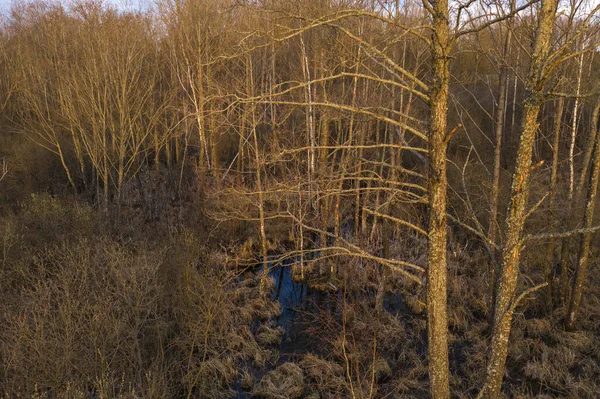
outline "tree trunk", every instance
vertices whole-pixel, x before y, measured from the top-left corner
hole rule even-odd
[[[210,162],[210,159],[208,155],[208,150],[205,127],[205,101],[204,90],[203,75],[204,71],[202,66],[198,66],[198,70],[197,85],[198,95],[194,97],[196,115],[196,119],[198,127],[199,139],[199,151],[198,168],[200,169],[200,173],[204,173],[205,166],[205,162]]]
[[[555,213],[557,176],[558,170],[560,137],[562,120],[562,116],[564,108],[564,98],[560,97],[558,101],[555,119],[554,130],[554,135],[552,147],[553,154],[552,163],[549,206],[551,213],[551,219],[556,231],[558,231],[560,220]],[[548,285],[546,289],[546,303],[550,310],[553,309],[554,291],[554,266],[556,262],[555,250],[556,244],[556,240],[552,238],[549,244],[546,263],[545,278]]]
[[[326,184],[328,169],[327,163],[328,155],[328,149],[325,147],[329,146],[329,121],[327,116],[321,116],[321,130],[320,140],[321,148],[319,154],[319,166],[321,178],[321,190],[326,189]],[[320,193],[320,205],[319,205],[321,220],[321,232],[319,246],[323,248],[327,247],[327,237],[326,233],[329,226],[329,202],[328,197]]]
[[[211,150],[211,159],[213,176],[215,179],[216,186],[219,187],[220,178],[219,163],[220,158],[219,155],[218,136],[217,109],[217,105],[213,103],[213,108],[210,112],[210,117],[209,121],[211,132],[210,130]]]
[[[579,58],[576,89],[572,120],[571,133],[571,139],[569,149],[569,203],[572,203],[575,186],[574,155],[576,143],[578,122],[578,115],[580,98],[579,98],[583,68],[583,52]],[[582,43],[582,51],[583,49],[583,41]]]
[[[391,274],[391,269],[383,264],[382,269],[382,275],[379,284],[376,299],[375,311],[379,314],[382,314],[384,310],[384,297]],[[390,220],[386,218],[381,218],[382,255],[384,259],[390,259]],[[393,182],[397,181],[396,155],[392,149],[390,152],[390,174],[389,179]],[[388,198],[385,204],[385,215],[389,215],[391,208],[391,198]],[[384,142],[389,143],[388,127],[386,125],[386,130]],[[382,155],[382,162],[385,161],[385,156]],[[385,155],[386,149],[382,150]]]
[[[258,194],[259,228],[261,243],[261,254],[263,266],[263,271],[260,282],[260,291],[261,295],[266,295],[268,271],[267,242],[265,224],[264,197],[262,181],[261,158],[258,144],[258,140],[256,128],[257,124],[256,115],[256,103],[251,102],[249,111],[251,120],[250,125],[254,148],[254,157],[256,177],[256,190]],[[255,86],[254,82],[252,60],[251,55],[247,55],[246,60],[247,67],[246,70],[246,92],[249,97],[255,96]]]
[[[526,85],[527,95],[525,100],[521,131],[521,136],[511,188],[511,199],[506,224],[507,228],[506,239],[502,254],[502,261],[495,304],[494,321],[490,355],[486,385],[484,389],[488,398],[498,398],[500,395],[506,360],[518,277],[521,246],[521,241],[528,201],[533,147],[538,126],[537,120],[540,108],[544,98],[543,93],[544,73],[546,69],[545,64],[548,54],[558,0],[543,0],[536,34],[535,45]]]
[[[246,139],[247,110],[248,106],[247,104],[241,104],[241,117],[239,129],[238,133],[239,135],[238,141],[237,168],[238,175],[237,180],[238,185],[242,184],[245,179],[243,178],[244,172],[244,143]],[[247,68],[245,73],[251,73]]]
[[[512,106],[511,121],[511,135],[514,130],[514,127],[516,119],[516,110],[517,100],[518,78],[518,74],[520,63],[519,65],[520,59],[520,51],[517,51],[517,57],[514,77],[513,90]]]
[[[583,53],[579,57],[576,89],[571,128],[571,138],[569,148],[569,156],[568,160],[569,168],[569,188],[565,226],[571,229],[573,219],[578,219],[577,215],[577,204],[582,197],[581,193],[584,188],[582,184],[577,187],[577,192],[575,192],[575,172],[574,165],[575,161],[574,156],[577,133],[577,123],[579,104],[579,96],[580,92],[583,67]],[[561,244],[561,265],[560,288],[560,294],[565,304],[568,300],[569,272],[570,259],[569,255],[572,242],[571,237],[564,237]],[[584,179],[585,170],[581,172]]]
[[[502,65],[500,69],[499,78],[499,95],[495,121],[495,136],[494,159],[494,164],[492,186],[492,194],[489,219],[488,234],[488,238],[490,242],[495,243],[498,229],[497,222],[499,195],[499,186],[501,163],[502,142],[506,109],[506,100],[508,88],[508,69],[506,65]],[[490,307],[489,318],[490,326],[493,322],[493,305],[495,300],[496,288],[496,271],[495,269],[496,259],[493,259],[490,268],[490,278],[489,282],[491,287],[489,301]],[[505,58],[509,52],[512,36],[512,31],[508,28],[503,54]],[[492,249],[495,258],[498,251]]]
[[[590,245],[593,233],[589,232],[584,233],[581,240],[576,271],[569,308],[567,315],[566,326],[568,330],[574,329],[576,320],[580,305],[589,261]],[[584,218],[584,228],[588,229],[592,228],[599,180],[600,180],[600,141],[598,125],[598,118],[600,110],[600,100],[595,107],[592,123],[592,128],[596,136],[596,143],[594,153],[594,159],[588,189],[587,199]]]
[[[357,169],[355,173],[355,205],[354,212],[355,210],[354,221],[354,238],[357,243],[362,241],[363,237],[360,236],[361,216],[361,197],[361,178],[363,167],[363,157],[364,151],[362,147],[365,143],[366,127],[363,122],[357,130],[357,143],[359,146],[357,153],[356,163]]]
[[[506,100],[508,88],[508,70],[507,65],[502,65],[500,69],[499,78],[499,95],[495,121],[495,136],[494,159],[494,169],[492,185],[492,195],[488,233],[488,237],[491,242],[495,242],[497,233],[497,222],[498,206],[499,188],[500,168],[502,141],[504,127]],[[505,57],[509,54],[512,36],[512,31],[508,28],[503,54]]]
[[[449,54],[451,43],[449,28],[448,0],[441,0],[434,3],[433,18],[432,51],[434,77],[430,91],[430,115],[429,156],[430,168],[427,181],[429,199],[428,248],[427,291],[428,337],[430,390],[433,399],[450,397],[449,384],[447,302],[447,266],[446,255],[447,235],[446,228],[447,198],[446,151],[447,109],[449,82]]]
[[[69,168],[66,162],[66,161],[61,145],[57,143],[56,147],[56,151],[58,155],[61,162],[61,164],[66,173],[69,183],[73,191],[76,193],[77,189]]]
[[[311,186],[314,178],[316,158],[315,152],[316,142],[316,138],[314,122],[314,113],[313,109],[311,76],[308,59],[303,38],[300,38],[302,54],[302,68],[304,81],[306,82],[305,95],[305,100],[308,105],[308,109],[306,115],[306,126],[309,139],[308,164],[308,172]]]

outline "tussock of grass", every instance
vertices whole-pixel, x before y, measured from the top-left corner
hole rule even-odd
[[[382,357],[377,357],[374,362],[371,366],[373,369],[373,376],[376,383],[380,383],[390,378],[392,374],[392,370],[388,362]]]
[[[186,377],[186,381],[190,386],[194,386],[193,391],[200,393],[201,396],[215,398],[230,398],[235,397],[235,392],[229,388],[238,378],[237,362],[230,356],[212,359],[202,362],[197,365],[197,369],[192,369]]]
[[[243,390],[248,391],[252,390],[252,387],[253,389],[255,383],[254,378],[250,372],[246,369],[244,369],[242,373],[241,378],[240,385]]]
[[[525,322],[525,330],[528,335],[533,336],[544,336],[550,333],[551,329],[551,324],[550,320],[546,319],[530,319]]]
[[[342,394],[346,388],[346,384],[343,367],[339,363],[332,362],[311,354],[309,354],[304,356],[300,364],[305,374],[307,382],[311,384],[316,389],[321,392],[326,392],[334,396]]]
[[[253,312],[253,316],[263,321],[272,319],[281,315],[281,303],[264,298],[259,298],[254,300],[249,304]]]
[[[418,315],[422,314],[425,310],[426,304],[419,298],[415,296],[407,296],[406,298],[406,302],[409,308],[413,314]]]
[[[285,332],[285,330],[274,323],[270,322],[261,325],[255,335],[257,342],[262,346],[276,346],[280,345],[282,337]]]
[[[253,392],[254,397],[268,399],[298,399],[302,397],[304,390],[304,378],[302,369],[296,364],[288,362],[280,366],[276,369],[266,374],[261,380]]]

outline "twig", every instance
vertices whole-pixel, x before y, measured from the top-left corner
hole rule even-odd
[[[7,176],[8,172],[8,167],[5,159],[3,159],[2,162],[2,166],[0,174],[0,181],[1,181]]]
[[[521,301],[528,295],[538,290],[547,286],[548,286],[548,282],[544,282],[546,283],[543,283],[533,287],[526,290],[522,293],[514,300],[507,313],[513,313],[516,308]]]
[[[600,225],[589,228],[584,228],[572,230],[567,231],[563,232],[545,233],[532,235],[527,235],[523,237],[521,241],[523,242],[531,240],[543,239],[552,238],[562,238],[571,236],[577,234],[592,233],[600,230]]]
[[[445,145],[447,145],[451,139],[460,128],[462,128],[462,124],[460,122],[447,136],[444,141]]]

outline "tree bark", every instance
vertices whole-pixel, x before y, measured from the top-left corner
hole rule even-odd
[[[490,215],[488,231],[488,237],[491,242],[495,242],[497,233],[497,221],[498,207],[499,189],[500,167],[502,143],[506,110],[506,100],[508,89],[508,68],[506,64],[500,66],[499,79],[499,94],[498,103],[495,120],[495,135],[494,158],[494,167],[492,185],[492,198],[490,210]],[[506,58],[510,50],[512,38],[512,32],[510,27],[507,32],[507,36],[504,44],[503,55]],[[506,62],[505,60],[500,62]]]
[[[580,98],[579,98],[583,68],[583,53],[579,56],[578,67],[578,71],[576,88],[572,119],[571,134],[571,139],[569,149],[569,203],[572,203],[575,187],[575,175],[574,166],[575,162],[574,155],[576,143],[578,122],[578,115]],[[582,44],[582,51],[583,49],[583,42]]]
[[[261,243],[261,253],[263,268],[260,284],[260,291],[261,295],[267,295],[267,290],[268,264],[267,241],[265,225],[264,197],[262,181],[261,158],[258,144],[256,112],[256,104],[252,102],[249,109],[251,121],[250,127],[252,135],[254,148],[254,155],[256,178],[256,190],[258,194],[259,228]],[[254,82],[252,61],[251,54],[246,57],[247,69],[246,80],[247,90],[247,94],[250,98],[255,95],[255,86]]]
[[[569,307],[567,315],[566,326],[568,330],[574,329],[577,316],[581,302],[589,259],[590,245],[593,233],[587,232],[582,235],[578,257],[578,259]],[[598,187],[600,176],[600,141],[598,125],[600,108],[600,102],[599,100],[594,110],[592,128],[596,137],[596,143],[594,153],[594,159],[588,189],[587,199],[584,218],[584,227],[588,229],[593,226],[594,213]]]
[[[484,389],[488,398],[496,398],[500,396],[507,354],[519,269],[520,254],[522,243],[522,236],[528,199],[533,147],[538,126],[537,118],[544,98],[543,87],[546,69],[545,62],[548,56],[558,0],[543,0],[536,35],[535,44],[526,84],[526,97],[524,105],[524,112],[521,128],[521,136],[511,188],[511,200],[506,222],[507,229],[506,240],[502,253],[502,261],[495,304],[494,323],[487,379]]]
[[[499,185],[501,165],[502,142],[506,109],[506,100],[508,89],[508,69],[506,64],[501,66],[499,76],[499,95],[495,121],[494,165],[492,183],[492,196],[490,210],[488,232],[488,238],[490,242],[495,243],[497,238],[497,221],[499,198]],[[496,258],[491,261],[490,274],[490,285],[491,289],[489,303],[492,310],[489,314],[489,318],[490,326],[493,322],[493,305],[495,300],[496,288],[496,269],[495,271]],[[503,55],[505,59],[509,52],[512,38],[512,30],[508,28],[506,40],[504,44]],[[493,250],[494,257],[497,258],[497,251]]]
[[[449,383],[447,303],[447,270],[446,249],[447,235],[446,228],[447,198],[446,151],[447,109],[449,82],[449,54],[451,43],[449,28],[448,0],[434,2],[433,16],[432,52],[434,77],[430,90],[430,114],[429,155],[430,169],[428,173],[427,183],[429,199],[428,246],[427,291],[429,370],[431,396],[435,398],[450,398]]]
[[[554,135],[552,147],[553,156],[552,163],[549,206],[551,214],[551,219],[554,225],[556,231],[558,231],[560,220],[555,213],[556,199],[556,191],[559,156],[559,150],[562,116],[564,108],[564,98],[560,97],[558,101],[554,123]],[[548,285],[546,289],[547,294],[546,299],[550,311],[553,307],[554,297],[554,266],[556,262],[555,250],[556,246],[556,241],[553,237],[549,242],[545,272],[545,278]]]
[[[577,206],[582,198],[584,186],[581,184],[575,187],[575,171],[574,167],[575,161],[575,150],[577,134],[577,122],[580,98],[579,98],[583,68],[583,52],[578,59],[578,70],[576,88],[571,127],[571,135],[569,149],[569,156],[568,160],[569,166],[569,187],[565,225],[570,229],[572,226],[572,219],[578,219],[579,215]],[[561,244],[561,265],[560,288],[560,294],[565,304],[568,300],[569,272],[570,257],[569,259],[570,248],[573,243],[571,237],[564,237]],[[585,182],[586,169],[582,169],[581,180]],[[583,51],[583,42],[581,49]]]
[[[323,192],[326,188],[326,184],[328,169],[328,151],[327,146],[329,146],[329,120],[326,114],[321,116],[320,142],[321,146],[319,154],[319,166],[321,178],[320,186]],[[329,213],[329,201],[327,196],[320,193],[320,203],[319,207],[321,219],[321,230],[319,246],[323,248],[327,247],[327,235],[326,233],[329,227],[329,222],[330,218]]]

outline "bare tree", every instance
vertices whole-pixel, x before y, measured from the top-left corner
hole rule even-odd
[[[518,281],[520,253],[522,249],[522,235],[527,209],[530,179],[532,170],[532,154],[535,137],[538,126],[537,118],[544,98],[544,84],[548,76],[549,69],[547,64],[558,4],[558,0],[543,0],[539,16],[531,62],[526,84],[527,95],[524,105],[525,110],[521,124],[521,135],[516,164],[511,187],[511,199],[506,221],[506,241],[502,253],[502,262],[499,275],[498,289],[495,300],[495,308],[490,358],[489,360],[487,381],[483,391],[488,398],[496,398],[500,396],[502,381],[504,374],[512,317],[519,298],[515,295]]]
[[[573,329],[576,321],[580,306],[584,288],[589,260],[591,239],[593,234],[592,231],[597,193],[600,180],[600,129],[598,125],[600,121],[600,101],[598,101],[594,109],[591,128],[594,136],[596,135],[594,155],[591,174],[589,179],[588,190],[583,223],[584,229],[588,230],[582,235],[579,250],[576,269],[571,298],[567,315],[566,324],[567,329]]]
[[[428,227],[428,254],[427,287],[429,364],[432,398],[450,398],[449,384],[447,304],[447,281],[446,248],[447,236],[446,229],[447,199],[446,195],[447,185],[446,168],[447,136],[447,114],[449,75],[449,61],[451,42],[449,27],[449,17],[448,2],[444,0],[431,3],[431,11],[433,19],[431,45],[434,79],[430,88],[430,113],[429,154],[430,169],[428,173],[428,196],[430,211]]]

